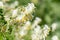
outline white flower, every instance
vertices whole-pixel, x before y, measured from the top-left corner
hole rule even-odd
[[[39,25],[37,25],[34,29],[34,30],[36,33],[40,33],[41,31],[41,29]]]
[[[31,24],[30,20],[29,22],[28,20],[25,25],[27,26]]]
[[[16,9],[12,11],[12,17],[16,17],[18,12],[18,9]]]
[[[41,22],[41,19],[39,17],[35,17],[37,18],[35,19],[33,24],[32,27],[33,28],[37,25],[39,25],[37,24]]]
[[[38,17],[36,17],[35,22],[39,23],[39,22],[43,21]]]
[[[48,26],[49,25],[45,25],[43,29],[43,33],[45,34],[42,34],[46,37],[49,33],[50,29]]]
[[[1,0],[0,2],[0,7],[3,8],[4,6],[3,2]]]
[[[27,33],[23,31],[20,31],[20,35],[23,36]]]
[[[41,36],[42,31],[39,25],[37,25],[32,32],[32,36],[31,34],[32,40],[38,40],[42,39],[42,34]]]
[[[18,6],[18,1],[16,1],[9,6],[12,8],[16,8],[14,7]]]
[[[31,24],[30,21],[27,21],[23,27],[24,30],[28,31],[31,27],[30,28]]]
[[[55,31],[57,27],[57,23],[53,23],[51,27],[52,27],[52,31]]]
[[[14,4],[16,6],[18,6],[18,1],[15,1]]]
[[[54,35],[52,38],[52,40],[59,40],[58,37],[59,36]]]
[[[25,7],[27,13],[28,11],[28,13],[32,12],[35,7],[33,3],[29,3],[27,7]]]
[[[16,17],[16,21],[20,21],[18,22],[22,21],[22,19],[24,15],[19,15]]]
[[[21,37],[25,36],[27,33],[27,31],[23,28],[25,27],[22,27],[19,33]]]
[[[31,38],[32,36],[32,40],[37,40],[37,38],[38,38],[36,34],[32,34]]]
[[[10,19],[11,18],[7,15],[4,16],[5,21],[9,21]]]
[[[25,25],[22,27],[21,28],[20,32],[19,32],[21,36],[22,36],[26,35],[28,30],[26,29],[29,27],[30,23],[28,20]]]

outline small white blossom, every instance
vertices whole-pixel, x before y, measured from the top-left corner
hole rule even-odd
[[[23,36],[26,35],[28,30],[27,30],[30,26],[31,23],[29,22],[31,21],[27,21],[23,27],[21,27],[21,29],[19,33],[22,37]]]
[[[35,19],[33,24],[32,27],[33,28],[37,25],[39,25],[37,24],[41,22],[41,19],[39,17],[35,17],[37,18]]]
[[[18,12],[18,9],[16,9],[12,11],[12,17],[16,17]]]
[[[34,29],[34,30],[36,33],[40,33],[41,30],[39,29],[41,29],[39,25],[37,25]]]
[[[31,24],[30,20],[29,22],[28,20],[25,25],[27,26]]]
[[[21,21],[24,15],[19,15],[16,17],[16,21]]]
[[[52,40],[59,40],[58,36],[54,35],[52,38]]]
[[[18,1],[16,1],[14,2],[15,6],[18,6]]]
[[[43,33],[45,34],[42,34],[46,37],[49,33],[50,29],[48,26],[49,25],[45,25],[43,29]]]
[[[35,22],[39,23],[40,21],[41,23],[41,19],[38,17],[36,17]]]
[[[21,37],[27,34],[27,32],[23,30],[22,30],[18,33],[22,36]]]
[[[16,8],[14,7],[18,6],[18,1],[16,1],[9,6],[12,8]]]
[[[40,35],[33,34],[32,36],[32,40],[40,40]]]
[[[32,36],[31,34],[32,40],[38,40],[42,39],[42,34],[41,36],[42,31],[39,25],[37,25],[32,32]]]
[[[11,18],[7,15],[4,16],[5,21],[9,21],[10,19]]]
[[[25,7],[27,13],[28,11],[28,13],[32,12],[35,7],[33,3],[29,3],[27,7]]]
[[[52,31],[55,31],[57,27],[57,23],[53,23],[51,27],[52,27]]]
[[[0,2],[0,8],[3,8],[4,6],[3,2],[1,0]]]

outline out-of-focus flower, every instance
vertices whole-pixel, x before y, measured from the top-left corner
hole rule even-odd
[[[23,19],[23,15],[19,15],[16,17],[16,21],[19,22]]]
[[[23,27],[22,26],[19,32],[20,36],[21,37],[25,36],[30,28],[31,23],[29,22],[31,21],[27,21]]]
[[[18,1],[16,1],[14,2],[15,6],[18,6]]]
[[[19,35],[20,33],[20,37],[22,37],[26,35],[27,34],[27,30],[26,32],[23,28],[21,31],[20,29]]]
[[[32,36],[31,34],[32,40],[38,40],[42,39],[42,34],[41,36],[42,31],[39,25],[37,25],[32,32]]]
[[[50,27],[49,29],[48,25],[45,25],[43,29],[43,36],[47,37],[48,33],[49,35]]]
[[[3,2],[1,0],[0,2],[0,8],[3,8],[4,6]]]
[[[32,40],[39,40],[39,39],[38,35],[34,34],[32,36]]]
[[[27,21],[24,26],[25,31],[26,30],[30,30],[31,29],[30,25],[31,27],[31,22],[29,21]]]
[[[7,15],[4,16],[5,20],[5,21],[9,21],[10,19],[11,18]]]
[[[12,8],[16,8],[14,7],[18,6],[18,1],[16,1],[9,6]]]
[[[37,25],[34,29],[34,30],[36,33],[40,33],[41,31],[41,29],[39,25]]]
[[[33,28],[37,25],[39,25],[37,24],[41,22],[41,19],[39,17],[35,17],[37,18],[35,19],[33,24],[32,27]]]
[[[21,13],[26,14],[31,14],[31,13],[35,8],[34,4],[33,3],[29,3],[25,8],[24,6],[21,12]]]
[[[33,3],[29,3],[27,7],[25,7],[26,11],[26,12],[31,13],[35,7]]]
[[[18,9],[16,9],[12,11],[12,17],[16,17],[18,12]]]
[[[55,31],[57,27],[57,23],[53,23],[51,27],[52,27],[52,31]]]
[[[58,36],[56,35],[55,34],[52,38],[52,40],[59,40]]]
[[[42,21],[39,17],[36,17],[36,18],[35,22],[38,23]]]

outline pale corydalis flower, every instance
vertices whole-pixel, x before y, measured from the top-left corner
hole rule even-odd
[[[26,30],[30,30],[31,28],[31,22],[29,21],[27,21],[24,26],[25,31]]]
[[[38,40],[42,39],[41,33],[42,31],[39,25],[37,25],[32,32],[32,36],[31,34],[32,40]]]
[[[37,25],[34,29],[35,32],[38,33],[39,33],[40,29],[41,29],[39,25]]]
[[[33,3],[29,3],[27,7],[25,7],[27,13],[28,11],[28,13],[32,12],[35,7]]]
[[[37,16],[33,23],[31,29],[32,27],[32,35],[31,36],[32,40],[41,40],[42,38],[42,34],[41,36],[42,30],[38,24],[41,22],[41,19],[38,17]]]
[[[19,15],[16,17],[16,21],[19,22],[24,22],[24,19],[23,19],[25,15]]]
[[[4,16],[5,21],[9,21],[10,19],[11,18],[7,15]]]
[[[31,25],[30,21],[27,21],[23,27],[21,27],[21,29],[19,33],[21,37],[25,36],[27,33],[29,29],[30,31],[30,25]]]
[[[52,32],[56,30],[57,26],[57,23],[53,23],[51,27],[52,27]]]
[[[50,31],[50,27],[49,29],[48,25],[44,25],[44,26],[42,30],[42,39],[45,40],[49,33]]]
[[[41,22],[42,20],[38,17],[37,16],[35,20],[36,24],[37,24]]]
[[[45,25],[42,30],[42,28],[39,27],[41,26],[35,25],[34,29],[33,27],[32,36],[32,40],[45,40],[50,31],[50,27],[49,29],[48,25]],[[34,36],[35,36],[35,37],[34,38]]]
[[[9,6],[12,8],[16,8],[14,7],[18,6],[19,2],[18,4],[18,1],[16,1]]]
[[[13,11],[12,9],[12,17],[16,17],[18,13],[18,9],[14,9]]]
[[[45,34],[43,34],[46,38],[49,33],[50,29],[48,26],[49,25],[45,25],[43,29],[43,33]]]
[[[58,36],[56,35],[55,34],[52,38],[52,40],[59,40]]]
[[[0,2],[0,8],[3,8],[4,6],[3,2],[1,0]]]
[[[23,29],[21,29],[19,33],[20,35],[20,37],[22,37],[26,35],[27,33],[28,32]]]
[[[24,7],[23,11],[20,13],[26,14],[30,14],[35,8],[34,4],[33,3],[29,3],[26,7]]]
[[[42,21],[41,20],[39,17],[35,17],[37,18],[35,19],[33,24],[32,25],[32,36],[31,34],[32,40],[41,40],[42,38],[42,34],[41,36],[42,30],[38,24]]]
[[[36,20],[35,18],[33,25],[32,23],[32,28],[33,28],[37,25],[42,21],[41,18],[37,17],[36,16]]]

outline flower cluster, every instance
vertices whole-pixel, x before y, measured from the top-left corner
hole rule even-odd
[[[41,23],[42,19],[38,17],[37,16],[33,22],[31,22],[31,21],[33,17],[33,15],[32,15],[35,8],[35,5],[32,3],[28,3],[28,5],[24,6],[19,6],[19,2],[17,1],[13,2],[15,3],[9,4],[7,3],[3,0],[1,1],[0,2],[0,8],[3,9],[3,14],[2,12],[4,19],[7,23],[4,25],[3,26],[1,29],[1,32],[9,32],[10,27],[12,26],[13,30],[12,28],[13,31],[12,32],[10,31],[11,34],[14,32],[15,39],[13,40],[24,40],[24,37],[27,36],[30,30],[31,32],[31,34],[29,34],[30,35],[29,38],[31,40],[45,40],[47,36],[48,36],[50,31],[54,32],[56,30],[57,24],[55,23],[52,24],[51,28],[46,24],[43,26],[43,28],[38,24]],[[57,36],[53,36],[52,39],[52,40],[58,40],[58,37]],[[8,1],[10,0],[6,0]],[[50,29],[52,28],[52,30]],[[55,38],[56,39],[54,39],[54,38]]]

